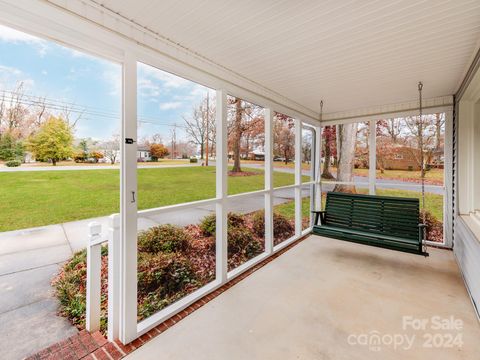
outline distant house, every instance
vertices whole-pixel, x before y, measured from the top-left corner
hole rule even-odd
[[[140,162],[144,162],[149,161],[151,160],[151,156],[150,152],[149,147],[148,147],[144,145],[139,145],[137,148],[137,161]]]
[[[265,152],[262,150],[264,149],[256,149],[250,152],[249,151],[248,158],[250,160],[255,160],[264,161],[265,159]]]
[[[384,161],[384,165],[385,169],[392,170],[405,170],[416,171],[420,170],[420,164],[418,160],[420,157],[420,151],[414,148],[406,146],[399,146],[392,149],[392,154],[387,157]]]

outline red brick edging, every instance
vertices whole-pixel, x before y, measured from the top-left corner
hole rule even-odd
[[[80,331],[79,333],[52,345],[28,357],[27,360],[57,360],[61,359],[70,360],[115,360],[120,359],[137,349],[169,328],[222,293],[293,247],[306,238],[309,235],[305,235],[288,246],[257,264],[211,293],[203,297],[188,307],[157,326],[146,333],[129,344],[124,345],[119,341],[110,342],[98,331],[91,334],[85,330]]]

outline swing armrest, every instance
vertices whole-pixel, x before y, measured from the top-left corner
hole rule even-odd
[[[323,222],[324,224],[324,214],[327,212],[324,210],[314,210],[310,211],[314,214],[315,214],[314,225],[319,225],[318,220],[320,220],[320,224],[321,226]]]

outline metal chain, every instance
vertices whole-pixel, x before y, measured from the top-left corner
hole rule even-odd
[[[423,83],[419,81],[418,85],[419,99],[419,146],[420,150],[421,170],[421,178],[422,200],[422,221],[426,226],[425,194],[425,168],[424,163],[423,140],[423,110],[422,97]],[[424,248],[427,253],[426,232],[426,228],[423,228],[423,233],[422,235]]]

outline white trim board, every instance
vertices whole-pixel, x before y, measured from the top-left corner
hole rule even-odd
[[[388,104],[375,107],[354,110],[345,112],[331,113],[323,114],[321,123],[323,126],[336,124],[374,120],[396,117],[402,117],[414,115],[418,115],[419,111],[419,104],[417,100],[411,102],[392,104]],[[423,99],[423,104],[424,114],[428,113],[445,112],[452,109],[454,102],[453,95],[446,96],[428,99]],[[412,92],[418,91],[415,88]]]

